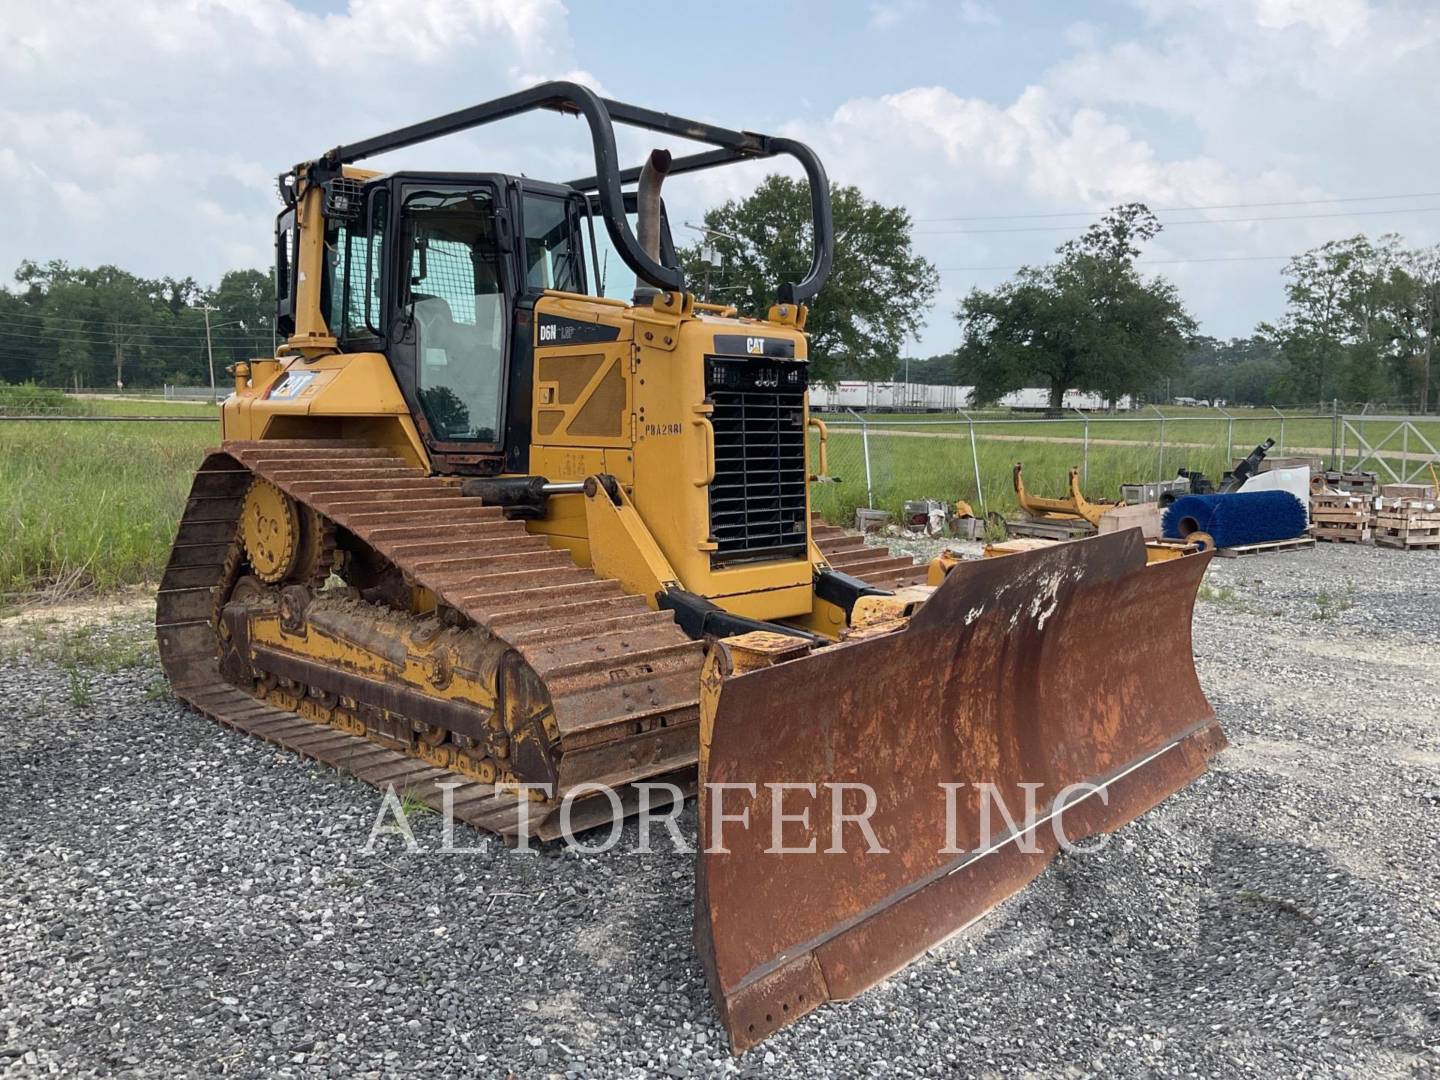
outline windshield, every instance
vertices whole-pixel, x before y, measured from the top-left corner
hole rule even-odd
[[[428,422],[439,439],[496,442],[505,342],[505,300],[500,276],[492,195],[487,189],[462,192],[417,194],[405,199],[402,228],[409,259],[408,307],[416,332],[418,394]]]

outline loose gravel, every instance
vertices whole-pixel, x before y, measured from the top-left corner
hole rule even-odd
[[[393,835],[363,851],[381,801],[371,788],[210,724],[165,697],[151,653],[136,661],[124,648],[144,627],[116,621],[64,656],[11,642],[0,685],[0,1073],[8,1077],[152,1075],[518,1077],[766,1076],[1167,1077],[1437,1077],[1440,1065],[1440,556],[1324,544],[1313,551],[1214,563],[1196,615],[1195,643],[1202,680],[1232,743],[1207,776],[1124,830],[1101,853],[1061,858],[1029,889],[898,976],[850,1004],[826,1006],[737,1060],[728,1054],[690,945],[692,862],[680,853],[641,855],[633,823],[610,854],[583,857],[558,848],[526,856],[462,829],[447,856],[435,815],[411,815],[419,853]]]

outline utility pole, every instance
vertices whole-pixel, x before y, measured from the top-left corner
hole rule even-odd
[[[204,315],[208,363],[209,367],[210,384],[212,392],[212,405],[218,404],[211,332],[209,315],[212,309],[210,306],[201,304]]]
[[[113,318],[112,323],[112,335],[113,351],[116,369],[116,390],[123,390],[124,385],[123,378],[123,348],[126,343],[123,339],[122,324],[118,318]]]
[[[701,249],[701,258],[705,265],[704,286],[703,284],[705,302],[711,302],[711,276],[713,267],[719,256],[714,244],[714,237],[724,238],[734,242],[739,247],[742,243],[740,238],[706,226],[685,222],[684,226],[702,234]]]

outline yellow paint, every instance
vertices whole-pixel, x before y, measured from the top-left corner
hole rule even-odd
[[[675,574],[622,488],[619,493],[620,502],[617,506],[602,486],[596,483],[594,493],[585,495],[586,526],[592,564],[597,573],[617,581],[629,592],[644,596],[654,608],[656,595],[678,582]]]
[[[473,705],[482,710],[494,710],[496,703],[494,671],[470,671],[458,666],[453,667],[448,685],[437,687],[433,678],[444,645],[428,644],[411,635],[400,633],[397,637],[405,643],[405,662],[399,665],[354,643],[330,636],[311,626],[299,634],[288,634],[282,629],[278,612],[256,610],[250,617],[251,644],[273,647],[303,658],[374,679],[404,685],[434,697]]]
[[[249,391],[235,394],[224,403],[221,413],[224,440],[253,440],[267,438],[333,438],[362,439],[394,451],[419,468],[429,470],[429,459],[411,415],[385,357],[378,353],[334,354],[308,361],[291,357],[275,363],[273,373],[262,381],[256,375],[257,364],[252,363]],[[292,398],[282,399],[267,396],[290,373],[311,375],[306,386]]]
[[[834,607],[816,602],[811,579],[823,559],[811,544],[809,557],[711,565],[716,545],[709,532],[709,486],[715,474],[715,438],[704,387],[705,363],[719,333],[789,338],[800,361],[807,357],[804,305],[774,304],[763,319],[737,317],[733,308],[697,304],[689,294],[665,292],[645,305],[551,291],[539,298],[527,326],[534,349],[527,473],[570,483],[608,473],[627,491],[618,513],[589,513],[579,497],[554,497],[546,518],[526,526],[575,559],[638,588],[648,589],[663,576],[735,613],[766,620],[793,619],[834,636]],[[427,472],[434,466],[384,355],[376,353],[341,354],[320,305],[325,263],[324,190],[306,183],[301,169],[297,190],[296,329],[277,358],[253,361],[222,412],[223,437],[228,440],[283,438],[357,438],[391,450]],[[537,338],[544,314],[611,329],[614,341],[546,343]],[[290,375],[310,375],[306,387],[287,396]],[[617,550],[603,550],[595,529],[604,529]],[[346,175],[362,179],[376,174],[347,168]],[[799,421],[810,427],[808,408]]]

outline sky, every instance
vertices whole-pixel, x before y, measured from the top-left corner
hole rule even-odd
[[[1431,0],[767,0],[641,8],[574,0],[0,0],[0,275],[27,259],[115,264],[145,276],[188,276],[213,284],[228,269],[269,264],[278,173],[327,149],[552,78],[578,79],[611,97],[736,128],[786,134],[814,145],[833,179],[912,214],[916,247],[941,270],[941,289],[911,354],[946,352],[960,340],[955,306],[970,289],[995,287],[1023,263],[1038,263],[1112,204],[1145,201],[1168,225],[1142,256],[1146,272],[1171,279],[1208,335],[1243,335],[1282,312],[1284,259],[1333,238],[1398,231],[1411,246],[1440,243],[1440,143],[1434,127],[1440,7]],[[558,181],[593,172],[584,128],[575,120],[542,113],[365,162],[369,166],[517,172]],[[749,192],[774,162],[677,177],[666,189],[672,223],[697,221],[706,206]],[[650,145],[692,148],[637,134],[621,137],[622,154],[636,162]]]

